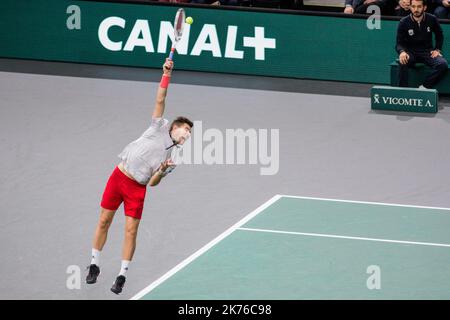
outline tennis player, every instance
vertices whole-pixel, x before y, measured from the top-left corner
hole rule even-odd
[[[108,180],[101,201],[100,217],[95,232],[92,249],[92,258],[86,282],[90,284],[96,283],[100,270],[99,266],[100,254],[106,242],[108,230],[112,222],[115,212],[124,201],[125,225],[125,237],[123,245],[121,269],[111,289],[114,293],[119,294],[122,290],[126,280],[126,273],[135,251],[138,228],[142,214],[147,185],[156,186],[175,166],[171,158],[171,151],[174,146],[181,145],[189,138],[193,124],[188,118],[178,117],[170,124],[163,116],[165,108],[165,100],[174,62],[167,58],[163,68],[163,75],[157,93],[156,102],[149,128],[136,140],[128,144],[119,155],[121,161],[113,171]]]

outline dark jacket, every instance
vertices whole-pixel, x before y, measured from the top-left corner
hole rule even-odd
[[[438,20],[435,16],[428,13],[425,13],[420,25],[414,20],[412,14],[406,16],[400,20],[397,31],[397,38],[396,49],[398,53],[411,51],[420,51],[437,49],[441,50],[443,43],[443,32]],[[435,35],[435,44],[433,47],[433,32]]]

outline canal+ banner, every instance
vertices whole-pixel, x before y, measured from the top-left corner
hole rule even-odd
[[[375,110],[401,111],[404,112],[429,113],[438,113],[438,95],[437,90],[433,89],[406,88],[402,87],[379,86],[373,86],[371,89],[371,108]]]
[[[46,0],[20,1],[14,0],[0,0],[0,57],[23,58],[31,59],[149,67],[160,67],[169,53],[174,35],[173,20],[178,7],[142,4],[86,1]],[[194,18],[193,25],[185,24],[182,38],[176,48],[175,62],[178,69],[225,72],[262,73],[272,65],[276,66],[272,73],[276,74],[283,56],[279,38],[282,34],[280,28],[272,24],[270,20],[252,12],[244,12],[186,7],[186,14]]]
[[[306,14],[296,11],[290,13],[232,10],[227,8],[199,7],[186,6],[186,14],[194,19],[193,25],[186,25],[183,37],[177,48],[175,59],[176,69],[269,76],[363,82],[385,84],[389,83],[389,66],[387,62],[397,55],[394,50],[395,34],[398,21],[383,20],[379,29],[368,29],[366,18],[350,19],[346,17],[334,17]],[[161,5],[157,3],[126,3],[91,1],[45,0],[20,1],[15,0],[0,0],[0,57],[142,67],[160,68],[169,52],[173,35],[173,22],[176,11],[183,4],[171,5]],[[443,24],[444,33],[448,31]]]

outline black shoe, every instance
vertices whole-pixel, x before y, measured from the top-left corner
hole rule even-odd
[[[117,294],[121,293],[126,280],[125,276],[121,275],[119,275],[116,279],[111,289],[111,291]]]
[[[92,264],[87,268],[89,268],[89,272],[86,278],[86,283],[88,284],[92,284],[96,283],[98,277],[100,273],[100,269],[97,265],[93,264]]]

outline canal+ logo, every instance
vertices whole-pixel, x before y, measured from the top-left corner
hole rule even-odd
[[[244,59],[244,56],[253,58],[256,60],[265,60],[266,56],[266,50],[271,49],[276,49],[276,39],[265,37],[265,28],[260,26],[255,26],[253,34],[244,36],[239,39],[244,48],[252,48],[252,51],[236,49],[238,26],[231,25],[227,27],[227,33],[224,43],[220,43],[216,25],[212,24],[204,24],[197,38],[191,40],[190,33],[191,25],[185,24],[183,31],[183,35],[177,46],[177,54],[183,55],[200,56],[207,52],[213,56],[219,58]],[[170,46],[174,36],[174,27],[170,21],[161,21],[157,43],[155,48],[154,36],[148,20],[140,19],[135,20],[132,30],[127,37],[120,39],[110,37],[111,31],[115,28],[125,29],[128,23],[126,20],[120,17],[113,16],[105,19],[100,23],[98,30],[98,38],[102,46],[106,49],[112,51],[125,51],[132,52],[139,47],[144,48],[147,53],[166,53],[168,44]],[[194,42],[192,49],[188,51],[190,41]]]

